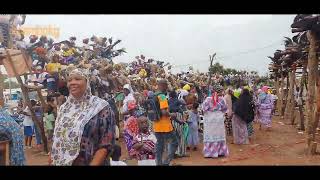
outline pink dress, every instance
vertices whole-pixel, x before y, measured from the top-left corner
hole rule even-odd
[[[213,98],[211,97],[207,97],[202,105],[202,109],[204,112],[204,136],[203,140],[204,146],[203,151],[204,157],[208,157],[215,158],[219,156],[227,156],[229,155],[229,151],[227,146],[226,139],[224,121],[224,114],[227,110],[227,106],[223,98],[224,97],[218,97],[217,103],[214,106]]]

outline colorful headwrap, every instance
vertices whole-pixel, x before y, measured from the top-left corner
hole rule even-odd
[[[234,96],[238,98],[240,97],[241,92],[238,90],[234,90]]]
[[[148,90],[144,90],[143,93],[144,97],[148,97]]]
[[[262,93],[263,91],[260,89],[258,89],[258,94]]]
[[[189,84],[186,84],[183,88],[184,90],[189,91],[191,88]]]
[[[264,92],[267,93],[269,88],[268,86],[264,86],[260,89]]]
[[[47,53],[45,48],[39,47],[38,46],[35,50],[35,52],[39,55],[43,54],[41,55],[43,55]]]
[[[90,74],[88,69],[87,69],[75,68],[77,69],[73,69],[69,72],[69,76],[74,75],[78,75],[82,76],[88,80],[89,80]]]
[[[141,69],[139,72],[139,76],[142,78],[146,77],[147,75],[147,73],[145,69]]]
[[[244,86],[243,89],[247,89],[248,91],[252,91],[252,88],[248,86]]]

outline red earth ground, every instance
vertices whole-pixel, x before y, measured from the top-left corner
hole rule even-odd
[[[230,144],[231,140],[228,136],[228,145],[230,153],[230,157],[223,157],[215,159],[209,158],[203,158],[201,151],[202,147],[202,144],[199,145],[198,151],[189,151],[190,157],[181,158],[173,160],[173,164],[180,165],[320,165],[320,155],[310,156],[306,156],[304,152],[306,147],[306,133],[299,132],[295,126],[283,124],[286,123],[278,117],[274,117],[271,131],[259,130],[258,128],[258,124],[254,124],[255,133],[250,145],[240,145]],[[27,160],[27,165],[48,165],[48,156],[40,152],[33,149],[27,149],[25,153]],[[121,137],[118,142],[122,148],[122,155],[121,159],[125,159],[127,157],[123,139]],[[136,165],[137,163],[134,159],[126,162],[130,165]],[[317,135],[318,143],[320,139],[319,135]]]

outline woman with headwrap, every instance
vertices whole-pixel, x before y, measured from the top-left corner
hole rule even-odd
[[[177,98],[185,103],[187,103],[185,101],[185,97],[190,93],[186,90],[182,89],[183,90],[179,90],[178,97]]]
[[[184,85],[182,90],[180,90],[180,91],[178,99],[179,99],[185,102],[186,105],[188,109],[192,109],[192,105],[197,101],[197,97],[196,97],[195,93],[191,93],[190,90],[190,86],[191,85],[188,84]]]
[[[108,156],[110,155],[111,148],[115,142],[115,116],[109,104],[104,100],[91,94],[89,77],[84,70],[74,69],[76,70],[71,71],[68,77],[68,87],[70,94],[65,103],[60,106],[57,116],[54,133],[52,149],[50,158],[53,165],[110,165]]]
[[[258,113],[259,113],[258,117],[260,124],[260,130],[263,126],[267,127],[268,131],[271,127],[272,113],[273,105],[273,99],[271,95],[267,93],[269,88],[267,86],[263,86],[261,90],[262,90],[258,97],[258,104],[257,102],[258,109]]]
[[[253,123],[255,116],[255,102],[253,98],[253,90],[248,86],[243,87],[249,91],[250,99],[250,122],[247,123],[247,127],[249,139],[251,142],[251,138],[254,133]]]
[[[252,99],[251,97],[248,89],[243,89],[242,93],[239,98],[235,105],[234,114],[232,120],[233,134],[234,144],[248,144],[249,142],[249,137],[248,133],[247,124],[253,121],[254,117],[254,111],[252,103]]]
[[[125,84],[123,87],[123,91],[125,96],[123,102],[122,110],[122,114],[125,116],[124,119],[125,120],[129,117],[129,113],[128,106],[129,101],[133,101],[136,102],[136,99],[134,97],[134,92],[130,85],[129,84]]]
[[[128,154],[130,158],[136,154],[135,149],[132,148],[133,144],[133,138],[138,134],[138,130],[137,115],[136,116],[135,111],[137,107],[136,102],[131,100],[132,101],[128,101],[128,107],[129,115],[128,119],[124,122],[124,137]]]
[[[258,89],[254,94],[253,99],[255,106],[255,117],[254,122],[258,122],[259,118],[258,108],[257,104],[258,106],[258,98],[259,94],[263,91],[260,89]]]
[[[175,91],[171,91],[169,94],[169,101],[168,99],[169,107],[169,112],[171,113],[175,113],[176,117],[175,115],[174,121],[172,121],[172,124],[175,130],[177,136],[178,142],[178,147],[176,153],[177,156],[179,157],[183,157],[187,156],[186,151],[187,150],[186,137],[187,126],[188,126],[185,121],[186,120],[183,115],[186,110],[186,106],[185,102],[180,99],[178,99],[177,94]]]
[[[233,112],[232,109],[232,95],[231,97],[232,92],[231,89],[228,88],[225,92],[224,100],[225,100],[227,107],[227,111],[225,117],[225,123],[226,131],[228,136],[232,135],[232,123],[231,121]]]
[[[219,156],[228,156],[229,152],[226,141],[224,121],[224,114],[227,110],[227,106],[222,95],[222,86],[215,86],[214,91],[216,91],[207,97],[202,105],[202,109],[204,112],[204,140],[203,138],[204,147],[203,152],[205,157],[211,158],[209,157],[215,158]]]

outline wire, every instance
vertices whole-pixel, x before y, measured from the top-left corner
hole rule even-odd
[[[269,45],[263,47],[252,49],[245,51],[235,53],[227,55],[220,57],[215,58],[215,60],[221,60],[232,57],[238,55],[253,53],[254,53],[260,50],[266,49],[272,47],[274,47],[276,45],[278,46],[280,42],[281,42],[283,41],[278,41],[276,42],[275,42]],[[174,68],[179,67],[183,67],[193,65],[191,64],[183,64],[179,65],[173,65],[172,67]],[[199,63],[206,63],[209,61],[207,60],[200,60],[202,61],[197,61],[197,65]]]

